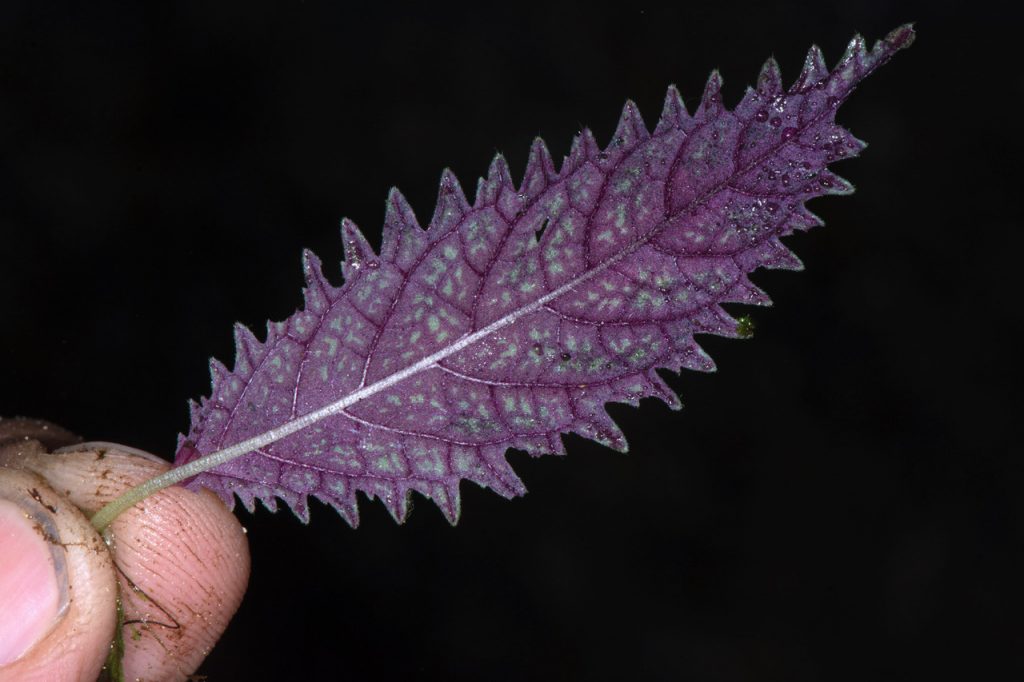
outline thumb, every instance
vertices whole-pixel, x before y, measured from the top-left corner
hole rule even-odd
[[[95,680],[104,662],[115,630],[117,585],[112,561],[103,541],[81,513],[49,487],[41,477],[30,472],[0,468],[0,650],[0,681]]]

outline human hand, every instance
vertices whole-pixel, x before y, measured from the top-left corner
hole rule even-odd
[[[209,490],[196,494],[179,487],[165,489],[122,514],[109,528],[109,546],[89,523],[89,516],[125,490],[168,469],[168,463],[154,456],[111,444],[89,443],[50,451],[77,440],[59,427],[33,420],[0,418],[0,682],[95,681],[107,659],[117,624],[117,600],[120,593],[124,616],[124,678],[152,682],[188,679],[210,651],[241,602],[249,575],[249,551],[243,528],[233,514]]]

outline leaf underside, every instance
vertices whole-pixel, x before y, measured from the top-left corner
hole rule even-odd
[[[357,491],[381,499],[397,521],[405,520],[413,490],[434,501],[453,524],[460,514],[459,482],[465,478],[509,498],[526,491],[504,456],[510,447],[534,454],[564,454],[561,434],[573,432],[625,452],[626,439],[604,409],[608,402],[636,403],[652,395],[679,409],[678,398],[658,376],[656,369],[712,371],[713,362],[694,341],[695,333],[742,337],[745,328],[720,307],[727,302],[767,305],[770,299],[747,279],[756,268],[801,269],[801,264],[779,238],[821,223],[803,204],[822,194],[847,194],[853,187],[826,169],[830,162],[856,155],[865,145],[834,122],[835,110],[866,76],[913,40],[912,28],[905,25],[868,50],[858,35],[830,73],[817,46],[811,48],[796,83],[784,90],[777,64],[771,59],[733,112],[723,107],[718,72],[711,74],[697,110],[690,115],[673,86],[652,134],[633,103],[627,103],[610,144],[602,150],[588,129],[581,132],[558,170],[541,139],[534,142],[522,183],[515,187],[503,157],[496,156],[471,205],[451,172],[442,174],[436,210],[425,230],[397,189],[388,196],[381,252],[376,254],[353,222],[342,221],[344,285],[335,288],[323,275],[316,255],[304,253],[305,306],[285,321],[270,323],[263,343],[241,324],[236,327],[236,359],[233,371],[211,360],[212,396],[191,404],[191,430],[179,438],[178,465],[277,428],[333,403],[331,412],[311,425],[194,477],[188,486],[210,488],[232,506],[236,494],[250,511],[257,499],[273,510],[279,497],[306,521],[309,495],[332,505],[352,525],[358,524]]]

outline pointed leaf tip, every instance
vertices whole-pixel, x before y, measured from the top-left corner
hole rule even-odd
[[[442,173],[439,185],[439,195],[438,202],[449,200],[455,203],[461,210],[465,210],[469,208],[469,204],[463,191],[461,184],[453,171],[449,168],[445,168]]]
[[[252,358],[258,357],[262,351],[262,346],[250,329],[245,325],[237,321],[233,327],[236,352],[236,372],[243,371],[243,367],[239,367],[239,363],[245,363],[250,370],[252,366]]]
[[[853,56],[862,57],[867,53],[865,38],[859,33],[854,35],[848,44],[846,50],[846,52],[843,59]]]
[[[435,233],[446,231],[455,223],[470,209],[470,205],[456,176],[450,168],[445,168],[442,173],[439,185],[434,215],[427,229],[428,232]]]
[[[678,88],[673,84],[668,87],[666,93],[662,110],[655,132],[656,135],[664,134],[668,130],[682,127],[688,117],[684,102]]]
[[[492,159],[486,177],[479,179],[473,208],[478,208],[488,205],[493,205],[499,201],[503,192],[514,191],[514,187],[508,167],[507,161],[501,153],[497,153]]]
[[[896,49],[904,49],[910,47],[916,38],[916,34],[913,27],[913,23],[907,23],[895,29],[888,34],[884,40]]]
[[[783,86],[780,67],[774,57],[770,57],[763,65],[758,78],[757,86],[762,95],[769,97],[773,97],[783,92]]]
[[[630,148],[650,137],[638,107],[632,100],[627,100],[624,106],[613,138]]]
[[[385,231],[389,228],[400,231],[411,230],[422,230],[415,216],[413,209],[404,195],[397,187],[393,187],[389,192],[386,206],[385,221]]]
[[[536,137],[533,141],[528,158],[526,168],[520,188],[524,200],[528,201],[540,194],[557,175],[553,160],[543,139]]]
[[[580,144],[580,148],[585,158],[592,160],[599,157],[602,153],[600,145],[595,136],[590,128],[584,128],[579,136]]]
[[[711,73],[706,83],[702,98],[702,108],[705,110],[713,109],[721,104],[721,90],[723,82],[719,72],[716,68]]]
[[[317,255],[311,250],[307,248],[303,248],[301,255],[301,261],[304,272],[317,271],[321,266],[321,262]]]
[[[347,280],[355,275],[365,264],[373,268],[376,261],[376,255],[373,250],[356,224],[345,217],[341,222],[341,228],[344,254],[342,266],[343,275]]]
[[[323,291],[326,286],[326,282],[323,275],[321,261],[317,255],[309,249],[303,249],[301,259],[304,278],[306,282],[307,287]]]
[[[794,91],[802,90],[810,87],[824,80],[828,77],[829,73],[824,56],[820,48],[816,45],[812,45],[805,58],[801,72],[793,86]]]

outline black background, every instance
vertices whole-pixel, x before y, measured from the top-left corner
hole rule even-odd
[[[611,409],[632,444],[627,457],[571,436],[566,459],[509,455],[531,492],[513,502],[466,484],[461,523],[453,528],[422,499],[404,527],[396,526],[379,503],[364,504],[358,531],[318,504],[307,527],[286,512],[242,514],[255,554],[250,592],[232,626],[200,672],[214,679],[652,679],[723,680],[1012,679],[1023,675],[1024,626],[1015,587],[1022,577],[1023,476],[1018,454],[1019,244],[1022,68],[1017,59],[1019,19],[975,3],[678,3],[670,10],[635,1],[604,10],[593,3],[463,10],[444,3],[352,9],[330,2],[176,3],[174,8],[2,0],[0,18],[0,413],[46,417],[91,438],[116,441],[168,455],[187,422],[185,400],[208,392],[207,356],[232,361],[231,324],[238,319],[256,329],[301,305],[300,248],[317,251],[338,284],[339,218],[351,216],[377,245],[387,189],[399,185],[424,222],[430,217],[440,169],[448,164],[470,189],[498,150],[520,176],[531,139],[540,133],[558,159],[584,124],[607,142],[627,96],[654,125],[667,84],[675,82],[692,108],[711,68],[721,68],[730,106],[773,53],[790,83],[810,42],[818,42],[832,65],[856,30],[872,42],[902,22],[917,20],[918,42],[863,84],[837,118],[871,146],[836,168],[859,192],[811,202],[828,225],[788,240],[807,265],[805,273],[761,272],[753,277],[777,302],[772,309],[745,310],[758,324],[753,341],[703,340],[720,369],[715,375],[668,376],[688,407],[679,414],[654,401]]]

